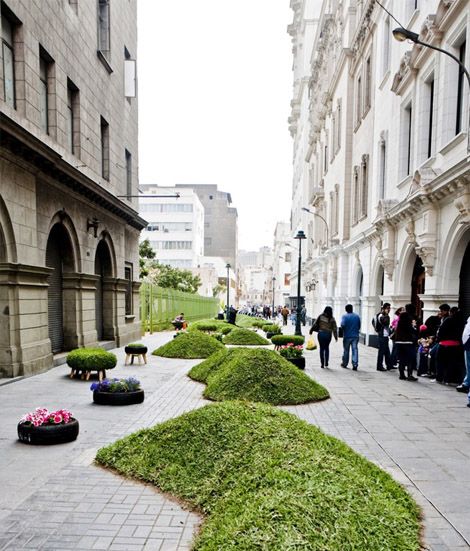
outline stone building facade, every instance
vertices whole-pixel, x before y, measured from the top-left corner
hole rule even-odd
[[[394,40],[391,32],[397,25],[374,0],[323,1],[291,0],[295,20],[289,29],[293,42],[294,64],[294,96],[289,124],[294,143],[294,183],[291,230],[304,229],[307,234],[307,258],[302,271],[309,315],[318,313],[327,305],[333,306],[336,317],[341,315],[347,302],[352,303],[363,319],[364,341],[374,345],[373,331],[370,321],[382,302],[390,302],[393,308],[412,302],[423,319],[435,312],[441,302],[459,305],[465,315],[470,315],[470,161],[468,147],[469,88],[455,61],[429,48]],[[466,0],[409,0],[401,2],[385,2],[386,6],[405,27],[418,33],[421,40],[449,51],[470,67],[470,55],[467,39],[470,31],[470,3]],[[293,268],[293,283],[298,275]]]
[[[64,351],[109,340],[119,345],[140,337],[139,289],[138,239],[145,222],[137,213],[138,152],[137,147],[137,100],[135,96],[135,59],[137,51],[136,1],[114,2],[107,0],[80,2],[69,0],[1,0],[0,101],[0,376],[9,377],[32,374],[50,368]]]

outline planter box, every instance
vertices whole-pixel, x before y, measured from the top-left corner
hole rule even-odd
[[[43,425],[36,427],[30,424],[19,423],[17,428],[19,440],[24,443],[36,445],[50,445],[70,442],[76,440],[79,433],[79,424],[77,420],[73,418],[69,423],[63,423],[55,425]]]
[[[289,363],[290,362],[300,369],[305,369],[305,357],[299,357],[301,358],[296,358],[288,359]]]
[[[144,402],[144,391],[140,390],[128,392],[104,392],[96,390],[93,393],[93,399],[94,403],[102,405],[114,405],[118,406],[138,404]]]

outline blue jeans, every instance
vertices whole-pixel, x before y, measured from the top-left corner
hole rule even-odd
[[[332,337],[332,333],[329,331],[322,331],[322,330],[318,332],[319,349],[321,365],[324,366],[328,366],[329,358],[329,345],[331,341]]]
[[[378,335],[378,349],[377,366],[376,364],[377,369],[383,368],[383,362],[385,359],[385,367],[390,370],[393,365],[390,352],[389,345],[389,337],[382,336]]]
[[[469,387],[470,387],[470,350],[465,350],[466,373],[466,375],[462,383],[462,385]]]
[[[350,346],[352,351],[352,362],[353,368],[357,368],[358,364],[358,345],[359,337],[344,337],[343,340],[343,350],[342,365],[347,367],[349,360],[349,352]]]

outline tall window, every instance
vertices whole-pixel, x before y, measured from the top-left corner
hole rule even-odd
[[[336,148],[337,152],[340,149],[341,145],[341,130],[342,124],[341,126],[342,120],[342,104],[341,99],[339,99],[337,105],[337,123],[336,121],[337,129]]]
[[[130,152],[126,149],[125,151],[126,171],[126,187],[127,199],[130,200],[132,195],[132,156]]]
[[[386,141],[383,135],[379,144],[379,181],[378,198],[382,200],[385,196],[386,180]]]
[[[40,121],[41,128],[45,133],[49,134],[50,123],[49,100],[51,91],[50,88],[51,69],[53,61],[52,59],[42,47],[40,47],[39,56],[40,81],[39,85]]]
[[[75,155],[79,155],[80,138],[79,129],[79,90],[70,79],[67,79],[67,119],[66,123],[67,127],[67,144],[69,151]]]
[[[365,95],[364,99],[365,103],[365,110],[369,109],[371,105],[371,82],[372,78],[371,67],[371,57],[369,56],[366,61],[365,72]]]
[[[403,108],[402,113],[401,131],[400,162],[400,166],[401,178],[409,175],[411,171],[412,149],[412,126],[413,112],[412,103],[410,102]]]
[[[110,153],[109,146],[109,125],[105,119],[102,116],[100,120],[101,154],[101,174],[102,178],[109,181],[110,177],[110,161],[109,157]]]
[[[16,109],[15,79],[14,76],[14,49],[13,34],[14,30],[13,25],[2,13],[1,24],[1,32],[2,54],[3,66],[4,90],[4,100],[6,104]]]
[[[367,216],[368,208],[368,161],[369,155],[362,155],[361,172],[361,187],[359,199],[360,201],[360,211],[359,213],[360,217]]]
[[[427,125],[427,158],[430,158],[433,154],[434,150],[435,128],[434,104],[435,86],[435,80],[433,74],[426,84],[428,100],[427,102],[429,107]]]
[[[359,167],[355,166],[353,169],[353,193],[352,218],[353,224],[357,223],[359,216]]]
[[[357,125],[360,122],[362,113],[362,80],[360,76],[359,76],[356,82],[356,121]]]
[[[98,50],[107,58],[109,57],[110,49],[110,0],[98,0]]]
[[[463,114],[464,103],[464,99],[465,75],[462,69],[459,67],[458,85],[457,92],[457,98],[456,121],[456,135],[462,131],[464,125],[463,120],[464,112]],[[458,54],[459,61],[465,65],[466,51],[466,40],[464,40],[460,46]]]
[[[125,315],[132,315],[133,311],[133,307],[132,284],[132,269],[133,267],[131,263],[126,263],[124,270],[124,279],[126,280],[125,303]]]
[[[324,161],[323,159],[324,167],[324,174],[326,174],[328,170],[328,162],[329,164],[328,155],[328,145],[329,137],[327,132],[325,137],[324,154]]]
[[[390,22],[390,18],[391,17],[387,16],[384,21],[383,36],[383,41],[382,64],[382,74],[384,77],[390,67],[390,55],[391,39]]]

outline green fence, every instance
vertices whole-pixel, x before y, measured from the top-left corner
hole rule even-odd
[[[216,316],[219,308],[219,302],[218,298],[203,297],[199,295],[182,292],[173,289],[163,288],[147,283],[142,283],[140,290],[140,297],[142,329],[144,333],[162,330],[172,327],[171,322],[179,313],[184,313],[185,319],[189,321],[194,321],[200,319],[211,318]]]

